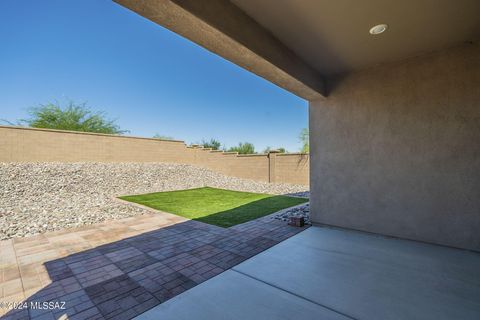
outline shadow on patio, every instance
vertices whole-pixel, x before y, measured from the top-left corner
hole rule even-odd
[[[60,318],[79,319],[129,319],[181,293],[303,230],[272,219],[268,216],[237,225],[227,229],[192,220],[184,221],[158,227],[159,215],[167,215],[161,213],[141,217],[141,225],[151,230],[109,243],[93,246],[86,250],[75,252],[79,244],[68,240],[77,237],[90,239],[109,238],[108,232],[114,233],[136,220],[129,218],[124,224],[120,221],[111,222],[119,227],[117,229],[107,223],[92,230],[72,230],[42,235],[40,243],[33,241],[30,247],[38,246],[39,250],[47,251],[61,248],[68,251],[70,245],[72,253],[59,258],[35,262],[42,265],[48,273],[49,283],[32,294],[27,289],[31,276],[28,272],[31,268],[35,257],[30,254],[18,256],[28,245],[23,246],[15,253],[25,298],[21,306],[29,308],[11,310],[0,319],[56,319]],[[20,240],[20,245],[28,243],[28,240]],[[50,301],[50,305],[43,304]]]

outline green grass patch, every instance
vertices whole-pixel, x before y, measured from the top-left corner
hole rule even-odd
[[[119,198],[121,199],[150,207],[159,210],[175,214],[187,218],[222,227],[229,227],[270,214],[285,208],[307,202],[309,199],[295,197],[242,192],[206,187],[201,188],[167,192],[162,192],[139,195],[125,196]]]

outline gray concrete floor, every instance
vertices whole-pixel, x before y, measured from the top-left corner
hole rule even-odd
[[[471,252],[410,241],[382,237],[353,231],[315,227],[311,228],[283,242],[141,315],[137,319],[299,319],[436,319],[480,319],[480,254]]]

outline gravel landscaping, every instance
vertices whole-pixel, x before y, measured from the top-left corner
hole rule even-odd
[[[289,222],[291,217],[303,217],[304,219],[305,224],[310,225],[311,223],[309,215],[310,211],[309,207],[309,203],[299,205],[292,208],[283,210],[274,215],[273,218],[279,220],[287,222]]]
[[[201,187],[206,186],[242,191],[275,194],[285,194],[309,197],[308,187],[288,184],[272,184],[226,176],[210,170],[189,165],[156,163],[0,163],[0,239],[28,236],[49,231],[64,229],[143,214],[150,212],[142,208],[123,204],[114,199],[118,196]]]

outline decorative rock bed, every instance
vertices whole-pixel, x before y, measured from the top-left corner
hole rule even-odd
[[[309,203],[306,203],[292,208],[283,210],[281,211],[277,214],[273,216],[273,218],[279,220],[287,222],[289,222],[291,217],[303,217],[304,219],[305,224],[310,225],[311,223],[309,216]]]
[[[308,196],[308,187],[295,185],[269,183],[230,177],[210,170],[189,165],[157,163],[0,163],[0,240],[15,237],[22,237],[50,231],[97,223],[107,220],[118,219],[147,213],[148,211],[138,207],[125,205],[115,200],[116,196],[183,189],[207,186],[242,191],[300,196]]]

